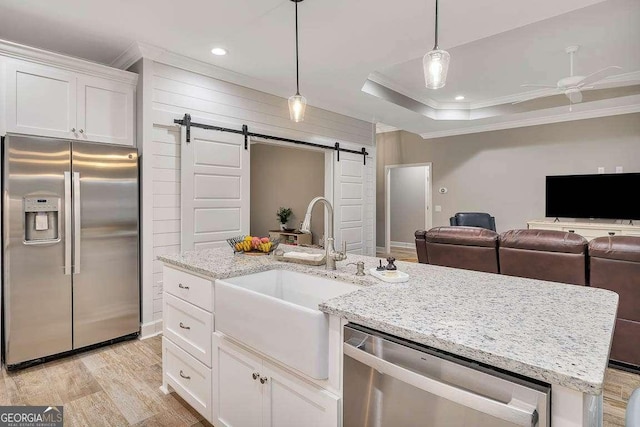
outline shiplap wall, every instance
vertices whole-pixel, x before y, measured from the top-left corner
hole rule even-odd
[[[147,82],[149,90],[144,96],[145,109],[151,107],[146,121],[143,117],[143,156],[149,156],[143,164],[143,181],[152,180],[152,195],[143,194],[143,221],[147,224],[143,236],[143,247],[150,247],[148,239],[152,239],[152,250],[143,251],[143,334],[161,331],[162,305],[162,274],[161,263],[154,259],[160,254],[180,252],[180,206],[180,128],[173,124],[174,119],[182,118],[185,113],[191,114],[193,121],[241,129],[242,124],[248,124],[250,131],[309,141],[332,146],[336,142],[340,142],[341,146],[359,149],[366,145],[368,152],[373,152],[375,144],[373,127],[370,123],[309,106],[303,123],[295,124],[290,121],[286,99],[157,62],[143,60],[144,64],[142,82]],[[371,200],[371,210],[375,202]],[[144,301],[148,297],[154,301]],[[148,225],[150,219],[153,226]]]

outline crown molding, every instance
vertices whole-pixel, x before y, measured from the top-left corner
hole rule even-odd
[[[616,106],[592,110],[553,115],[551,116],[537,117],[506,122],[497,123],[447,130],[421,133],[420,136],[424,139],[430,139],[484,132],[548,124],[587,119],[610,116],[634,113],[640,112],[640,103],[636,103],[630,105]]]
[[[274,92],[274,85],[263,80],[185,56],[156,46],[140,42],[137,42],[135,47],[131,47],[116,59],[122,58],[122,63],[126,64],[127,60],[132,60],[132,58],[146,58],[156,62],[204,75],[235,84],[279,96],[281,96]],[[135,53],[136,49],[139,53],[138,57]]]
[[[401,130],[401,129],[396,127],[384,124],[385,123],[376,123],[376,134],[378,134],[396,131]]]
[[[133,42],[117,57],[110,63],[110,66],[116,68],[123,70],[126,70],[134,64],[143,57],[140,47],[138,42]]]
[[[69,56],[0,39],[0,55],[3,56],[54,67],[74,72],[79,72],[129,84],[135,84],[138,78],[137,74],[89,61]]]
[[[538,94],[542,95],[549,91],[546,89],[537,89],[493,98],[481,101],[469,102],[440,102],[431,98],[418,96],[398,82],[378,72],[372,72],[367,79],[420,103],[437,110],[450,110],[469,111],[501,105],[509,104],[520,101],[526,98],[534,97]],[[609,77],[603,80],[601,84],[614,84],[624,82],[640,82],[640,70]]]

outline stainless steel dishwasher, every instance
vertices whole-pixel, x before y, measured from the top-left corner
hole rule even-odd
[[[412,427],[416,426],[433,427],[505,427],[509,426],[550,427],[550,386],[507,374],[473,362],[431,349],[357,325],[349,324],[344,328],[344,401],[344,427]]]

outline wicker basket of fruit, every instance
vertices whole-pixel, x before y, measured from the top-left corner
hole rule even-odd
[[[280,242],[279,239],[271,239],[267,237],[262,238],[251,236],[240,236],[232,238],[226,240],[235,253],[258,254],[268,254],[275,250]]]

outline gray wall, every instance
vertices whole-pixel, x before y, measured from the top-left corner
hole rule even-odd
[[[304,218],[308,204],[314,197],[324,195],[324,153],[320,152],[294,148],[263,144],[252,144],[251,149],[251,167],[250,234],[261,236],[268,236],[268,230],[280,228],[276,213],[280,206],[292,208],[293,214],[289,221],[290,228],[298,228],[299,224]],[[313,242],[317,243],[319,237],[323,234],[324,222],[324,211],[319,204],[313,212],[312,223]]]
[[[625,172],[640,172],[640,113],[616,116],[426,140],[417,135],[402,131],[381,134],[377,135],[377,246],[384,246],[384,165],[432,162],[433,204],[442,206],[442,212],[433,212],[433,226],[448,225],[449,217],[459,211],[483,211],[495,215],[498,231],[526,227],[527,220],[544,218],[545,176],[555,174],[578,174],[597,173],[597,167],[605,167],[606,173],[614,173],[616,166],[622,166]],[[448,193],[438,194],[439,187],[447,187]]]
[[[416,229],[423,229],[425,226],[425,203],[426,169],[425,165],[417,167],[403,167],[390,169],[390,205],[391,227],[390,238],[391,242],[401,242],[414,244],[414,233]]]

